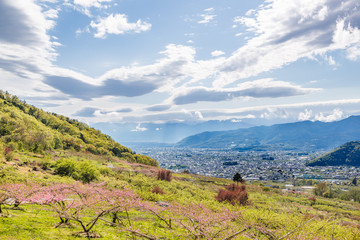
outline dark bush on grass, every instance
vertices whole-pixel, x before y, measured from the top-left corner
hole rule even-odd
[[[153,190],[152,189],[152,193],[161,194],[165,194],[165,193],[159,186],[155,186]]]
[[[220,202],[226,201],[232,204],[233,205],[237,204],[242,205],[246,205],[248,202],[248,195],[245,184],[240,186],[235,184],[232,184],[227,186],[226,185],[225,189],[221,189],[218,191],[218,195],[214,198]]]
[[[162,169],[163,170],[158,171],[157,178],[159,180],[163,180],[168,181],[170,182],[172,178],[172,172],[170,170],[166,170]]]

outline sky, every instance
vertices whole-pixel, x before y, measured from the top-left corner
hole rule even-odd
[[[223,120],[271,123],[309,120],[334,121],[360,114],[360,2],[356,0],[269,0],[263,1],[213,0],[5,0],[0,0],[0,88],[42,109],[78,119],[91,125],[102,122],[115,123],[136,123],[135,131],[147,131],[141,124],[148,123],[187,122],[199,122],[213,120]]]

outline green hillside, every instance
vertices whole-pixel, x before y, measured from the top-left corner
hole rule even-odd
[[[2,93],[0,100],[1,141],[0,170],[0,240],[61,239],[86,239],[93,238],[108,239],[159,240],[208,239],[216,240],[245,239],[360,239],[360,196],[358,187],[352,185],[342,198],[347,200],[324,198],[330,196],[340,188],[334,185],[329,187],[322,183],[322,191],[315,196],[311,193],[281,189],[286,183],[271,188],[259,183],[234,183],[228,179],[221,179],[182,173],[175,173],[159,168],[154,160],[137,154],[115,142],[109,137],[83,124],[65,117],[47,113],[21,102],[15,97]]]
[[[156,161],[146,156],[136,154],[129,149],[112,140],[110,136],[101,133],[100,131],[90,127],[85,124],[61,115],[46,112],[19,100],[17,97],[0,91],[0,150],[0,154],[9,154],[10,151],[28,151],[36,153],[42,153],[53,150],[64,150],[80,152],[89,152],[96,155],[115,156],[130,162],[136,162],[155,166],[159,165]],[[1,151],[7,149],[7,153]]]
[[[324,155],[317,158],[307,163],[308,166],[339,166],[344,165],[360,167],[360,142],[358,141],[352,141],[347,143],[343,145]]]
[[[218,193],[233,181],[188,174],[172,174],[171,182],[157,178],[160,168],[136,163],[130,163],[111,156],[101,156],[80,152],[57,152],[47,155],[18,152],[13,160],[0,162],[0,225],[0,239],[8,240],[31,239],[83,239],[87,236],[81,223],[89,228],[93,220],[99,217],[88,233],[90,237],[101,237],[101,239],[214,239],[222,240],[233,239],[360,239],[360,204],[355,202],[331,199],[304,193],[290,191],[282,192],[281,189],[264,187],[259,184],[244,184],[248,197],[245,205],[232,204],[226,201],[219,202]],[[67,159],[89,164],[101,174],[89,184],[83,184],[70,177],[56,174],[57,160]],[[15,200],[7,201],[8,197]]]

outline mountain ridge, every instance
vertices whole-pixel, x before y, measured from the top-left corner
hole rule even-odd
[[[305,121],[281,124],[277,124],[270,126],[257,126],[245,129],[241,129],[226,131],[205,132],[185,138],[177,143],[176,146],[181,147],[206,148],[245,148],[250,149],[254,148],[275,149],[306,149],[311,150],[328,149],[332,149],[346,142],[354,140],[360,140],[360,116],[351,116],[347,118],[336,122]]]
[[[360,141],[350,141],[331,151],[321,156],[316,158],[313,160],[308,162],[306,166],[340,166],[345,165],[352,166],[356,166],[356,167],[360,166]]]

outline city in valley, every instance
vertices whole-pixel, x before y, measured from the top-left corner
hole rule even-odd
[[[306,162],[325,153],[323,152],[276,151],[263,151],[259,152],[255,151],[240,152],[227,149],[188,149],[165,147],[163,148],[159,147],[157,148],[141,148],[135,149],[140,153],[145,154],[159,161],[161,167],[172,170],[174,172],[187,172],[207,176],[233,179],[232,178],[237,171],[248,181],[264,181],[291,182],[295,184],[297,181],[306,180],[315,180],[331,182],[338,185],[349,182],[353,179],[360,175],[360,168],[348,166],[322,166],[312,167],[306,166]]]

